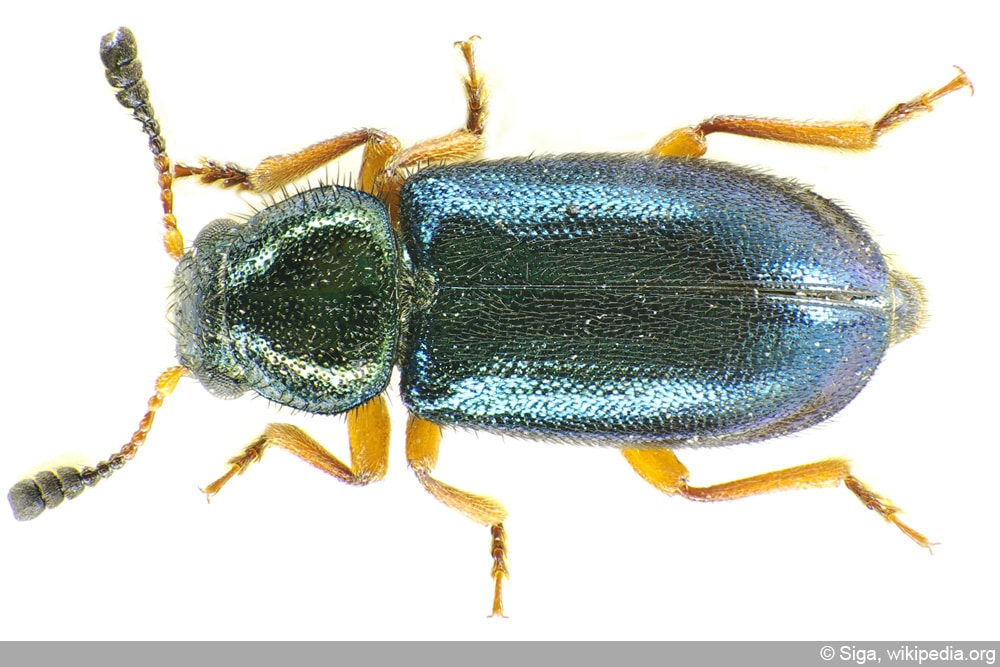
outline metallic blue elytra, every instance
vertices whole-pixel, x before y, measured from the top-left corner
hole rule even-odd
[[[645,443],[666,446],[727,444],[762,439],[807,428],[839,411],[863,388],[890,344],[915,330],[921,311],[920,289],[912,278],[893,270],[863,227],[845,210],[796,183],[729,164],[635,155],[581,155],[461,164],[424,169],[407,180],[400,197],[401,231],[394,232],[379,200],[350,189],[325,187],[305,192],[264,210],[244,224],[222,220],[207,226],[177,270],[174,311],[180,360],[217,396],[234,396],[251,390],[276,402],[314,413],[341,413],[363,403],[384,389],[394,363],[402,368],[402,395],[410,411],[429,421],[540,437],[623,445]]]
[[[408,179],[402,194],[401,215],[406,244],[419,287],[401,361],[403,398],[411,411],[426,420],[543,437],[617,444],[708,445],[752,441],[797,431],[822,421],[844,407],[866,384],[890,343],[906,337],[917,328],[922,307],[919,287],[913,279],[892,269],[862,225],[840,207],[793,182],[729,164],[635,155],[579,155],[464,164],[427,169]]]

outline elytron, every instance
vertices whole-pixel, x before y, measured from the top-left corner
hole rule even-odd
[[[13,485],[8,498],[18,520],[32,519],[122,467],[146,441],[157,412],[183,376],[192,376],[216,397],[233,398],[252,392],[298,411],[347,417],[350,465],[344,463],[295,425],[272,423],[203,491],[213,496],[273,445],[286,450],[345,483],[364,486],[386,475],[390,426],[386,395],[393,369],[399,368],[401,397],[408,410],[406,457],[421,484],[439,501],[489,529],[494,615],[503,615],[502,587],[509,574],[503,504],[443,483],[433,476],[443,428],[463,427],[531,438],[616,447],[641,477],[666,494],[702,501],[730,500],[780,490],[840,485],[924,548],[929,540],[899,519],[899,509],[855,478],[846,460],[831,459],[705,487],[692,486],[674,450],[760,441],[806,429],[838,413],[866,385],[888,348],[917,332],[926,309],[920,282],[892,265],[854,215],[799,184],[742,166],[705,160],[707,135],[720,132],[785,142],[863,150],[946,95],[972,85],[962,71],[945,85],[894,107],[875,122],[808,122],[721,115],[663,136],[647,153],[543,156],[483,161],[486,91],[474,58],[475,37],[457,44],[466,64],[467,123],[456,131],[406,147],[382,130],[359,128],[291,154],[269,157],[252,169],[208,159],[194,166],[171,161],[153,111],[133,35],[122,27],[103,38],[100,51],[109,82],[147,134],[159,180],[166,251],[178,261],[169,309],[179,363],[160,374],[139,428],[121,449],[93,467],[48,469]],[[364,149],[354,187],[314,186],[270,204],[247,220],[215,219],[186,247],[173,211],[173,181],[184,177],[265,194],[292,184],[355,148]]]

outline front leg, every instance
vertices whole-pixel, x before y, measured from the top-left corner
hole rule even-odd
[[[229,470],[221,477],[204,488],[203,492],[210,498],[219,492],[234,476],[243,474],[250,464],[260,460],[265,450],[270,446],[276,446],[289,452],[326,473],[345,483],[360,486],[381,480],[387,472],[390,428],[390,417],[385,396],[381,395],[347,413],[348,429],[350,444],[351,466],[346,465],[301,429],[293,425],[276,423],[268,425],[260,436],[245,448],[243,452],[229,460]]]
[[[484,147],[482,137],[487,111],[485,85],[475,65],[474,44],[478,36],[455,44],[462,52],[467,68],[465,83],[467,106],[466,126],[445,135],[420,142],[404,150],[396,138],[377,129],[367,128],[351,131],[317,143],[296,152],[268,157],[249,170],[232,163],[204,160],[197,166],[182,164],[174,165],[174,178],[197,176],[203,183],[242,188],[260,193],[270,192],[300,179],[358,147],[365,146],[357,187],[364,191],[392,198],[384,193],[387,186],[392,191],[395,172],[429,162],[441,162],[475,158],[481,154]]]

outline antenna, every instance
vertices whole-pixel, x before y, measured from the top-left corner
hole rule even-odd
[[[120,104],[130,110],[149,138],[149,147],[154,157],[164,214],[164,246],[169,255],[178,261],[183,254],[184,242],[173,215],[172,168],[166,145],[149,99],[148,85],[144,79],[133,33],[128,28],[122,27],[102,37],[100,49],[101,58],[106,68],[106,77],[111,86],[117,90],[116,98]],[[184,366],[172,366],[157,378],[155,393],[148,401],[148,408],[132,438],[117,452],[92,467],[77,468],[66,466],[40,472],[33,477],[19,481],[9,490],[8,499],[17,520],[24,521],[36,518],[46,509],[56,507],[66,499],[72,499],[125,465],[145,442],[153,423],[154,417],[166,397],[172,393],[181,377],[190,373]]]

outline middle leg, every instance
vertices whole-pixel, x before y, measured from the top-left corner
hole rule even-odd
[[[449,507],[459,512],[478,524],[489,527],[491,532],[491,554],[493,561],[491,576],[494,581],[494,593],[491,616],[503,616],[502,589],[503,580],[508,578],[506,534],[503,523],[508,514],[504,506],[492,498],[467,492],[439,481],[430,475],[437,463],[441,436],[441,426],[412,415],[408,420],[406,439],[407,458],[419,481],[430,494]]]

